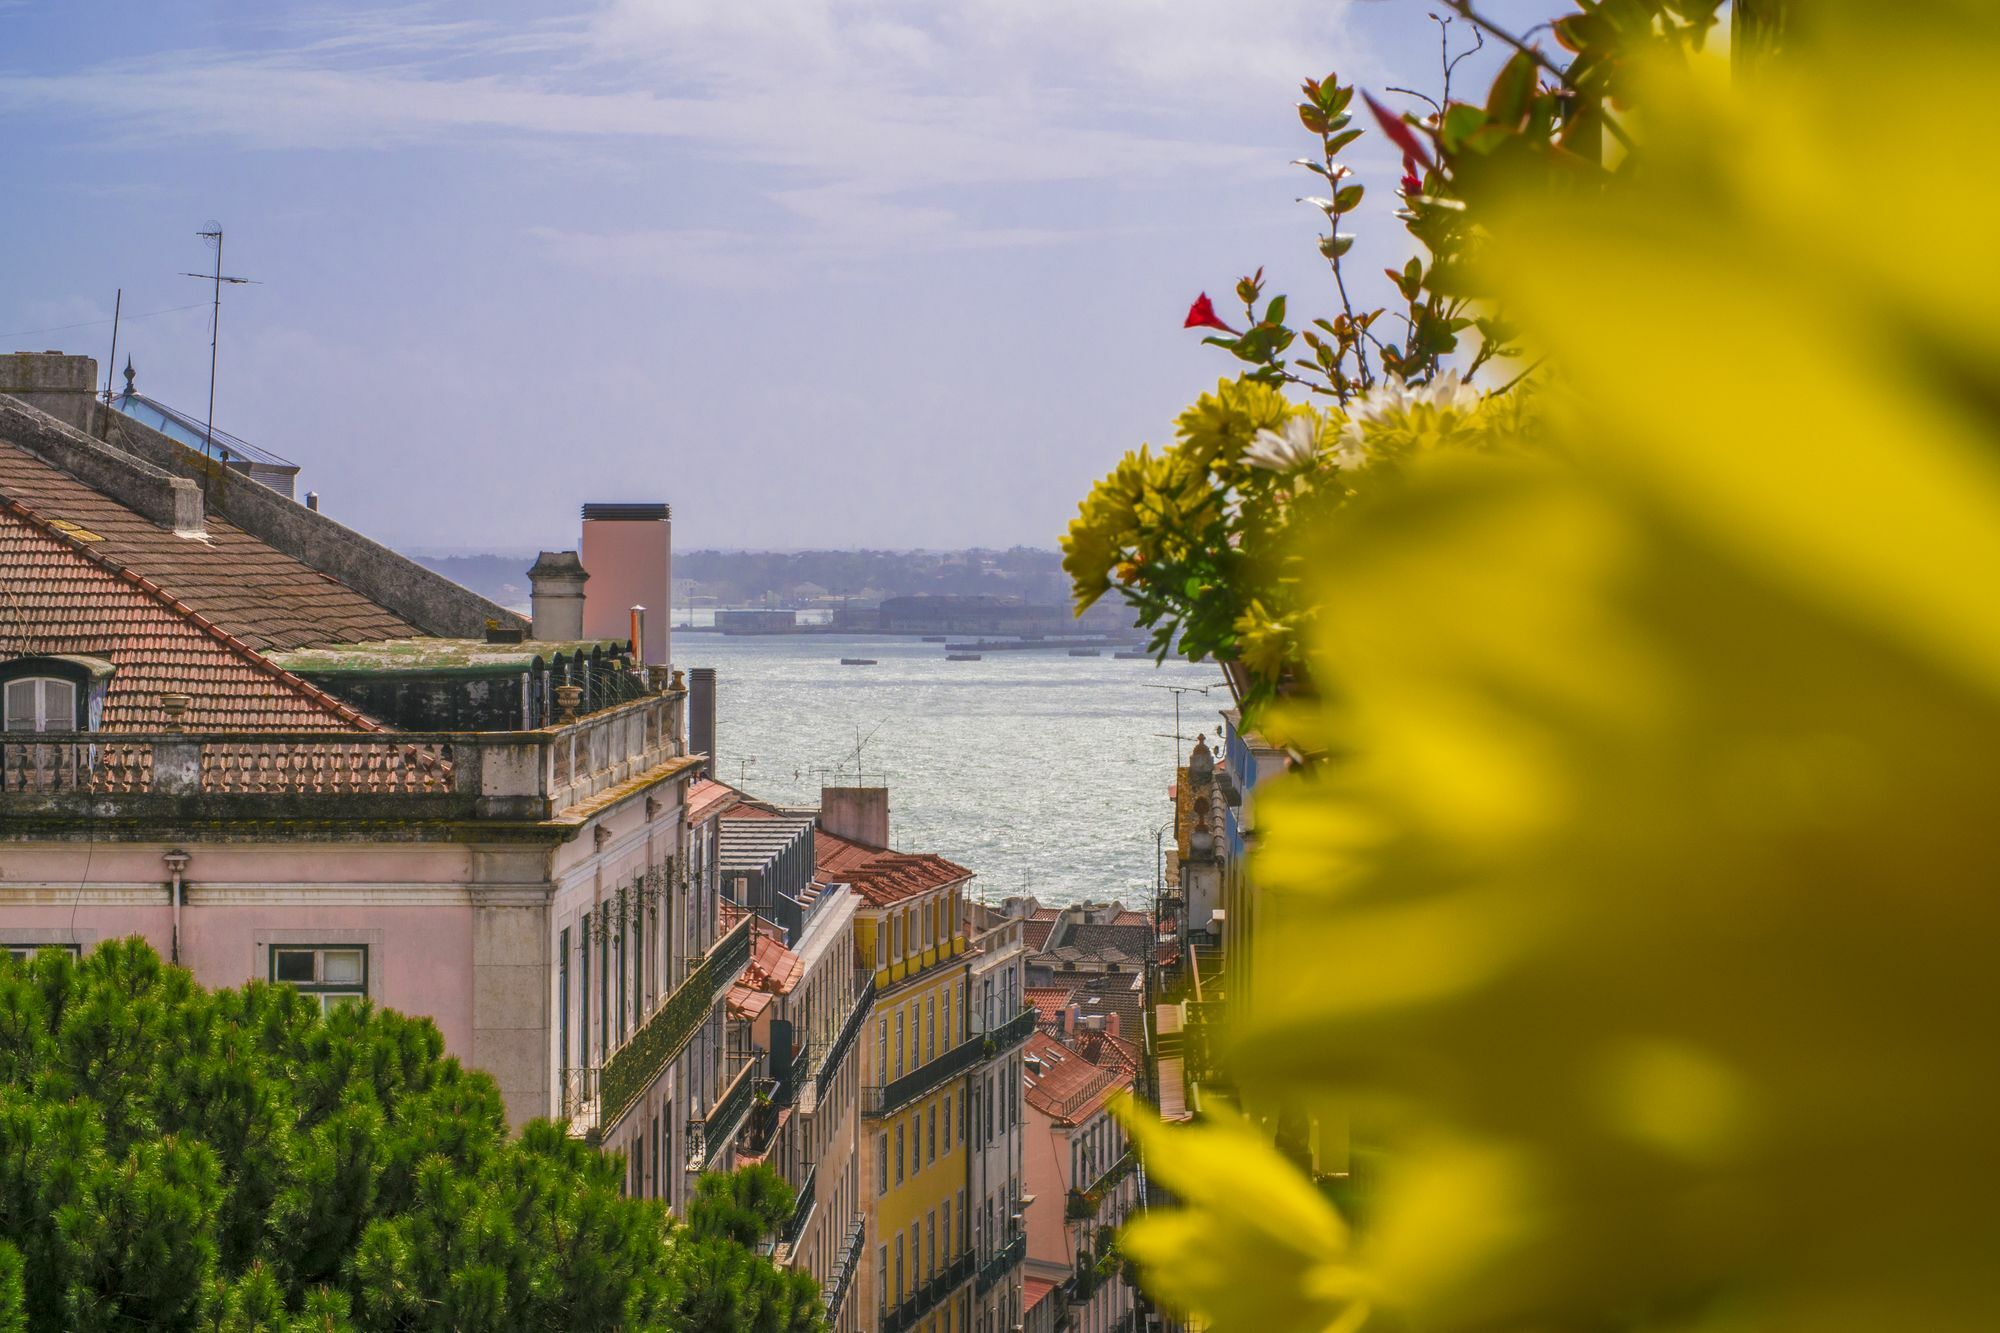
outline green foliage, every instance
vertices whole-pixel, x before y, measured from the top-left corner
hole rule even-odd
[[[677,1310],[681,1326],[691,1329],[728,1328],[767,1333],[820,1333],[826,1327],[816,1287],[806,1274],[776,1268],[756,1258],[753,1248],[789,1221],[794,1203],[793,1190],[767,1165],[755,1164],[728,1175],[709,1175],[699,1181],[679,1243],[682,1265],[689,1275]]]
[[[444,1057],[442,1037],[430,1022],[358,1004],[327,1013],[288,987],[253,983],[239,990],[205,991],[138,940],[107,942],[82,961],[51,950],[22,965],[0,959],[0,1330],[249,1330],[811,1329],[817,1294],[728,1236],[688,1236],[653,1202],[622,1197],[623,1163],[538,1120],[512,1140],[492,1081]],[[733,1288],[783,1291],[786,1321],[690,1322],[684,1312],[715,1305],[704,1281],[722,1272]]]

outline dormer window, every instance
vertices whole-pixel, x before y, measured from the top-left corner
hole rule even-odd
[[[64,732],[78,730],[77,688],[74,682],[52,677],[27,677],[7,681],[5,685],[5,730],[10,733],[33,732]]]
[[[72,655],[42,655],[0,660],[0,700],[5,704],[0,716],[6,733],[60,733],[96,729],[101,714],[106,685],[114,670],[113,664],[100,658]]]

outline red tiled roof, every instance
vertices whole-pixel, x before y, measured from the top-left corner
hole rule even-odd
[[[82,541],[101,564],[145,580],[227,633],[259,651],[420,636],[422,631],[348,586],[263,542],[221,518],[209,515],[201,539],[178,536],[14,443],[0,439],[0,493],[50,523],[73,525],[89,535]]]
[[[1028,1275],[1023,1277],[1023,1312],[1033,1310],[1061,1284],[1055,1279]]]
[[[1051,987],[1028,986],[1024,991],[1028,1004],[1038,1010],[1040,1022],[1050,1022],[1059,1018],[1061,1010],[1070,1003],[1074,992],[1074,987],[1057,986]]]
[[[1024,939],[1029,951],[1038,953],[1044,950],[1054,926],[1053,916],[1044,920],[1039,912],[1024,922],[1023,931]]]
[[[0,656],[73,654],[104,658],[117,668],[107,683],[100,729],[107,731],[158,731],[167,724],[158,699],[163,692],[187,693],[193,700],[180,721],[188,731],[294,730],[381,731],[380,724],[288,672],[137,573],[108,564],[89,543],[75,539],[16,501],[0,499]],[[0,457],[14,451],[0,445]]]
[[[1043,1032],[1031,1034],[1024,1047],[1024,1056],[1036,1057],[1041,1067],[1038,1071],[1027,1065],[1025,1099],[1032,1108],[1062,1124],[1078,1124],[1095,1114],[1111,1097],[1132,1084],[1132,1073],[1096,1065]]]
[[[815,832],[814,841],[817,872],[824,881],[850,883],[860,897],[871,905],[883,906],[970,879],[973,872],[933,853],[907,854],[873,846],[834,835],[822,829]]]
[[[689,823],[694,824],[722,811],[741,798],[741,793],[731,786],[711,778],[703,778],[689,785],[684,799]]]
[[[1101,1031],[1084,1031],[1076,1034],[1071,1047],[1085,1059],[1098,1066],[1129,1075],[1136,1075],[1140,1068],[1140,1052],[1137,1045],[1121,1036]]]

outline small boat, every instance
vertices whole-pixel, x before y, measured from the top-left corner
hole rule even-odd
[[[1150,652],[1135,650],[1122,650],[1114,653],[1114,660],[1152,660],[1154,655]]]
[[[977,653],[948,653],[945,659],[949,661],[982,661],[982,655]]]
[[[947,636],[941,635],[927,635],[922,637],[921,641],[927,643],[945,643],[947,640]]]
[[[1093,648],[1072,648],[1068,650],[1069,657],[1097,657],[1101,656],[1100,650]]]
[[[859,666],[870,666],[879,664],[877,659],[845,657],[840,659],[840,665]]]

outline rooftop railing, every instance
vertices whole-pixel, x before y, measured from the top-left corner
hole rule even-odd
[[[0,814],[23,817],[144,816],[501,819],[543,820],[682,756],[677,717],[681,693],[669,691],[601,710],[559,727],[523,732],[380,732],[267,730],[212,732],[10,734],[0,739]]]

